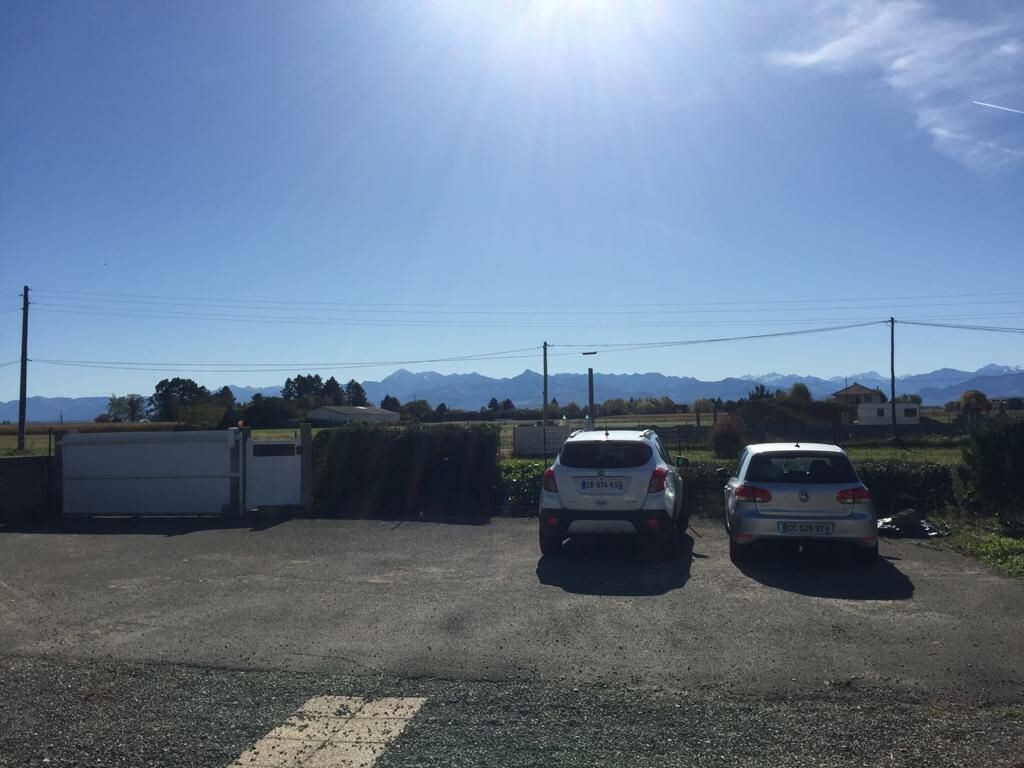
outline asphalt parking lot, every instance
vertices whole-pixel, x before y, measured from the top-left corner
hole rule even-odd
[[[0,709],[0,765],[225,765],[313,696],[420,696],[424,705],[378,765],[732,764],[740,757],[755,764],[980,764],[1019,765],[1024,738],[1024,584],[928,542],[885,541],[880,563],[866,570],[834,552],[774,552],[739,571],[728,559],[725,535],[713,521],[696,520],[692,549],[673,562],[653,563],[626,540],[571,542],[558,560],[538,557],[535,521],[500,519],[476,526],[418,522],[297,519],[252,526],[190,521],[92,521],[46,531],[0,532],[0,642],[4,699]]]

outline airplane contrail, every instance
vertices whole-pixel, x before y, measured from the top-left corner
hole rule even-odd
[[[1004,106],[989,103],[977,101],[973,101],[974,104],[995,109],[1006,111],[1019,114],[1024,114],[1024,110],[1021,110]]]

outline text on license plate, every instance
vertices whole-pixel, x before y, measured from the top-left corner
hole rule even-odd
[[[624,491],[625,484],[623,478],[598,478],[596,479],[582,479],[580,482],[581,491],[595,493],[615,493]]]
[[[831,535],[833,532],[833,523],[811,522],[778,522],[778,529],[781,534],[792,535]]]

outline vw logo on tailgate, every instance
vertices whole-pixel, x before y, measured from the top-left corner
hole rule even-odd
[[[802,489],[799,492],[799,497],[800,501],[806,503],[809,499],[809,495],[808,490]]]

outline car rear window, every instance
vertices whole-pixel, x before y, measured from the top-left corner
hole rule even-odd
[[[759,454],[752,457],[744,479],[751,482],[773,483],[832,484],[857,482],[857,476],[848,458],[840,454],[818,454],[799,452]]]
[[[651,459],[652,453],[651,448],[646,443],[628,442],[575,442],[566,444],[562,449],[559,462],[565,467],[594,469],[599,468],[626,468],[643,466]]]

